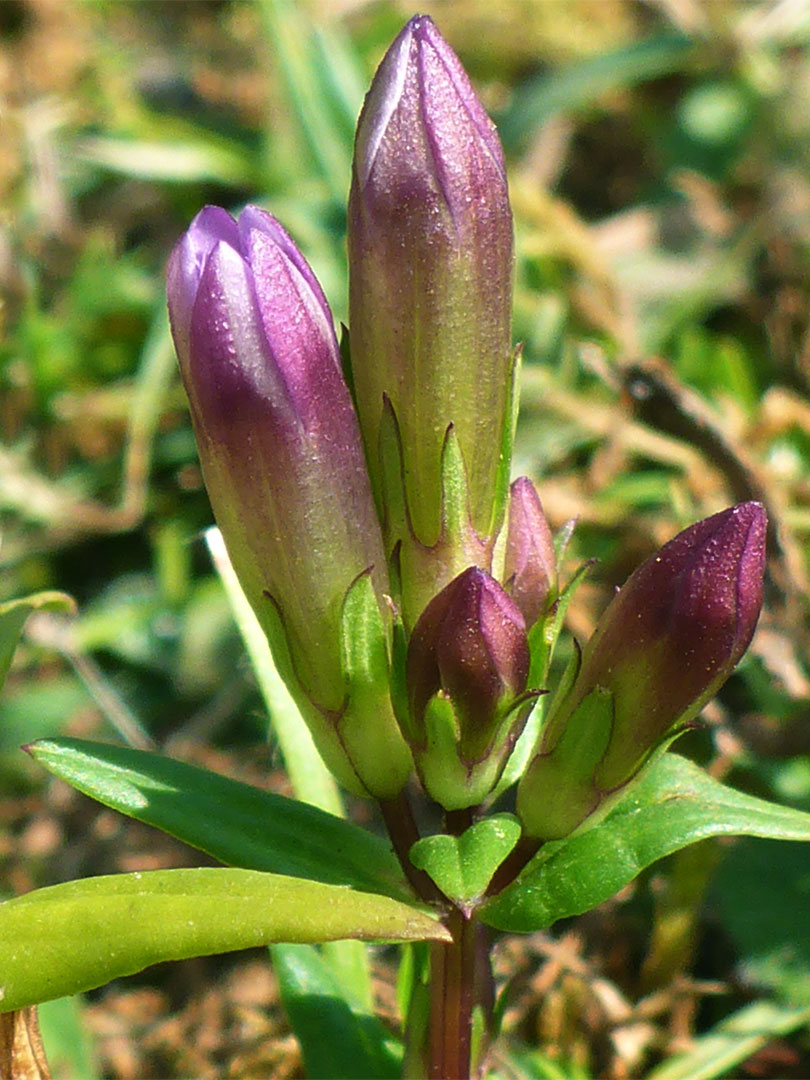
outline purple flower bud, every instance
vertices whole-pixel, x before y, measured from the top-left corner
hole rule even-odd
[[[686,727],[727,679],[749,645],[760,613],[765,559],[766,515],[761,504],[749,501],[714,515],[684,530],[635,571],[609,604],[585,650],[573,688],[551,713],[539,741],[538,751],[520,783],[518,809],[530,834],[550,838],[568,833],[598,807],[604,798],[631,780],[654,752]],[[576,775],[577,794],[568,807],[561,793],[592,750],[594,759],[588,777]],[[594,694],[600,695],[603,705],[593,710]],[[608,717],[607,728],[593,717]],[[579,764],[570,757],[575,746]]]
[[[341,660],[341,607],[351,584],[370,569],[379,598],[388,589],[386,567],[356,418],[344,380],[330,310],[314,275],[289,236],[270,214],[249,206],[236,223],[224,210],[208,206],[198,215],[171,255],[168,272],[168,295],[172,330],[189,399],[202,467],[213,510],[245,592],[276,650],[280,618],[296,685],[320,714],[337,713],[345,706],[346,689]]]
[[[512,483],[508,515],[507,536],[503,579],[507,590],[523,614],[527,628],[531,627],[543,613],[550,595],[556,591],[556,561],[552,535],[544,514],[540,500],[532,482],[527,477],[520,477]]]
[[[428,16],[416,16],[405,26],[383,59],[365,101],[358,125],[349,215],[350,312],[352,367],[359,414],[377,498],[385,502],[379,441],[385,394],[398,423],[409,526],[419,544],[431,548],[442,534],[442,452],[448,427],[453,424],[466,470],[470,524],[481,537],[494,537],[500,525],[496,494],[504,435],[510,423],[512,226],[503,156],[497,134],[459,61]],[[387,550],[409,537],[390,531],[402,525],[388,520]]]
[[[492,577],[478,567],[471,567],[453,580],[426,606],[409,640],[406,673],[410,719],[409,737],[419,773],[429,794],[449,810],[480,803],[495,784],[526,718],[525,711],[515,709],[526,689],[529,666],[529,653],[524,621],[519,609]]]

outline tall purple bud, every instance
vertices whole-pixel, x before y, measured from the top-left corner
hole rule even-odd
[[[448,810],[459,809],[480,803],[496,784],[525,722],[534,695],[525,695],[529,666],[529,652],[524,621],[519,609],[493,578],[480,568],[470,567],[443,589],[424,609],[409,640],[406,671],[409,720],[406,731],[419,775],[428,794]]]
[[[528,629],[534,625],[556,593],[556,560],[552,535],[539,498],[532,482],[526,477],[520,477],[511,484],[503,578],[505,586],[523,615]]]
[[[212,506],[238,577],[272,645],[276,660],[307,720],[320,751],[340,780],[355,791],[387,796],[399,791],[409,771],[409,756],[393,717],[384,678],[377,669],[375,687],[359,684],[344,641],[347,597],[365,596],[366,613],[377,628],[377,668],[384,664],[386,630],[381,596],[388,588],[386,568],[357,422],[342,374],[331,314],[317,280],[293,241],[270,214],[249,206],[236,222],[222,209],[208,206],[197,216],[170,256],[168,294],[172,331],[188,396],[203,472]],[[354,712],[354,700],[364,693],[379,697],[373,728]]]
[[[353,381],[375,496],[382,508],[387,552],[401,544],[403,604],[407,624],[412,626],[428,599],[471,562],[487,567],[503,514],[512,419],[510,399],[513,364],[510,336],[513,241],[505,169],[499,138],[459,61],[428,16],[416,16],[404,28],[385,55],[366,98],[358,125],[349,211],[350,319]]]
[[[692,723],[696,715],[727,679],[749,645],[760,613],[765,559],[766,515],[760,503],[743,503],[701,521],[679,534],[635,572],[607,607],[585,649],[573,687],[551,711],[534,756],[518,787],[518,812],[529,835],[555,840],[569,834],[592,814],[603,812],[653,755]]]

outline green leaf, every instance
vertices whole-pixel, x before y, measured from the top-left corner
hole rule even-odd
[[[73,996],[42,1003],[37,1010],[40,1030],[46,1055],[53,1077],[86,1080],[95,1080],[101,1075],[95,1058],[91,1039],[83,1023],[81,998]]]
[[[351,938],[363,940],[449,940],[449,934],[436,918],[392,899],[305,880],[245,870],[206,868],[157,871],[90,878],[34,891],[0,905],[0,1007],[4,1011],[87,990],[160,962],[284,942],[312,942]]]
[[[305,1074],[312,1080],[388,1080],[400,1076],[401,1052],[377,1017],[353,1006],[346,998],[319,950],[309,944],[273,945],[271,952],[274,968],[279,979],[282,1003],[301,1047]]]
[[[479,909],[481,920],[498,929],[516,932],[529,932],[550,926],[558,919],[590,910],[633,880],[644,868],[672,852],[710,836],[743,835],[810,841],[810,814],[779,806],[723,786],[682,756],[664,754],[632,790],[601,823],[580,834],[545,845],[517,881]]]
[[[74,609],[74,603],[71,597],[63,593],[52,591],[46,591],[0,604],[0,688],[4,683],[26,619],[35,610],[44,608],[70,612]]]
[[[186,138],[183,134],[167,140],[129,139],[105,136],[87,136],[76,146],[79,158],[125,176],[168,183],[185,183],[204,180],[212,180],[221,184],[239,187],[250,186],[257,180],[254,160],[250,152],[235,143],[206,134],[205,138]]]
[[[513,1077],[518,1077],[522,1080],[593,1080],[593,1074],[580,1063],[549,1054],[537,1049],[512,1048],[507,1045],[499,1050],[500,1068],[496,1071],[487,1074],[487,1080],[509,1080]]]
[[[712,882],[710,894],[711,909],[721,918],[723,928],[734,948],[738,970],[745,981],[761,987],[766,987],[796,1006],[810,1006],[810,927],[807,916],[810,899],[810,848],[791,849],[754,839],[741,842],[726,854]]]
[[[64,730],[66,718],[87,707],[88,693],[86,688],[72,672],[66,672],[47,679],[21,679],[7,689],[0,699],[0,755],[7,754],[15,759],[19,767],[19,750],[22,745],[39,738],[56,737]]]
[[[443,834],[426,837],[414,844],[409,854],[413,866],[426,872],[448,898],[462,904],[471,904],[484,893],[496,870],[513,849],[520,836],[520,824],[512,814],[503,813],[491,816],[471,826],[459,837]]]
[[[724,1020],[711,1032],[695,1040],[694,1044],[687,1052],[675,1056],[647,1074],[647,1080],[707,1080],[724,1075],[774,1039],[785,1035],[810,1022],[810,1008],[793,1009],[770,1002],[763,1001],[748,1005]]]
[[[28,748],[30,754],[52,773],[96,800],[133,818],[157,827],[229,865],[283,874],[397,896],[406,901],[411,897],[396,859],[384,841],[365,830],[310,805],[247,785],[158,754],[69,738],[37,741]]]

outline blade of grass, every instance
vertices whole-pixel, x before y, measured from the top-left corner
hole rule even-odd
[[[207,531],[206,540],[214,565],[223,583],[267,708],[272,729],[278,740],[296,798],[339,816],[345,815],[336,783],[321,760],[304,721],[277,670],[267,640],[234,572],[219,530],[212,528]]]
[[[517,90],[508,108],[498,121],[498,128],[507,152],[519,152],[530,139],[533,133],[555,114],[588,105],[610,90],[630,87],[642,82],[667,75],[682,68],[696,45],[692,39],[682,34],[666,33],[653,36],[589,58],[581,62],[551,73],[538,75]]]
[[[313,162],[337,206],[344,206],[351,166],[352,138],[345,135],[345,126],[337,122],[329,107],[329,90],[321,76],[320,66],[323,62],[323,53],[319,55],[313,47],[311,30],[298,6],[286,0],[261,0],[259,8],[266,31],[266,38],[274,52],[298,129],[302,132]],[[340,73],[335,72],[336,82]]]
[[[667,1061],[648,1074],[647,1080],[711,1080],[723,1076],[773,1039],[785,1035],[810,1022],[810,1008],[796,1009],[788,1008],[772,1002],[760,1001],[743,1008],[724,1020],[712,1031],[697,1039],[690,1050]]]

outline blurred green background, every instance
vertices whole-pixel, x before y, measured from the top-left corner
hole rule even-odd
[[[346,318],[345,212],[354,125],[365,88],[383,52],[413,8],[386,0],[4,0],[0,7],[0,530],[0,601],[43,588],[63,588],[78,601],[75,619],[41,611],[31,618],[0,706],[0,894],[8,895],[72,876],[200,859],[46,781],[17,748],[36,737],[59,732],[150,746],[284,791],[262,704],[202,537],[211,519],[167,329],[162,278],[171,246],[202,204],[260,202],[282,219],[311,261],[340,321]],[[772,519],[767,605],[753,651],[683,749],[738,786],[810,810],[810,701],[808,551],[810,530],[810,9],[806,0],[761,3],[725,0],[436,0],[420,3],[462,58],[502,135],[510,172],[517,240],[515,338],[524,342],[524,380],[514,471],[535,477],[553,527],[579,519],[567,571],[589,556],[601,561],[571,613],[570,629],[585,637],[610,593],[646,555],[681,527],[738,499],[762,499]],[[500,977],[516,977],[505,1019],[513,1054],[503,1076],[650,1076],[658,1061],[697,1038],[690,1064],[665,1076],[810,1076],[810,1044],[798,1009],[810,1005],[810,859],[796,846],[751,841],[729,848],[713,841],[665,862],[612,904],[551,934],[501,945]],[[62,1076],[296,1076],[301,1066],[263,965],[200,961],[42,1012]],[[742,1034],[717,1027],[727,1016],[768,1005]],[[378,989],[384,1010],[392,977],[382,956]]]

